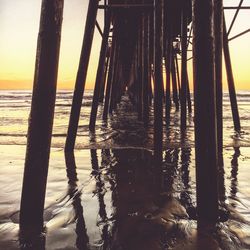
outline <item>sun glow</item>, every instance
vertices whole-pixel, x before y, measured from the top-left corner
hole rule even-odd
[[[1,62],[0,73],[0,89],[31,89],[33,80],[35,61],[37,36],[39,24],[41,0],[25,0],[21,1],[15,0],[1,0],[0,5],[0,58]],[[74,0],[65,0],[60,56],[60,60],[58,76],[58,88],[63,89],[73,89],[77,72],[85,23],[88,1]],[[242,37],[230,42],[231,55],[234,74],[237,89],[250,89],[250,75],[249,66],[250,50],[247,45],[250,44],[250,32]],[[93,88],[99,55],[101,38],[99,33],[95,30],[94,44],[93,44],[86,85],[87,90]],[[239,15],[235,23],[235,27],[232,30],[231,37],[249,28],[248,25],[249,10],[242,10]],[[227,10],[226,15],[227,24],[229,25],[235,12]],[[100,9],[98,17],[99,24],[103,25],[102,18],[103,20],[102,11]],[[192,80],[192,61],[189,62],[189,76],[191,82]],[[235,1],[225,1],[225,4],[236,6]],[[224,86],[226,89],[226,78],[224,73]]]

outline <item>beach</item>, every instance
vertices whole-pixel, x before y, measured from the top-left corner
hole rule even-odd
[[[180,132],[179,112],[171,108],[171,122],[163,140],[164,149],[163,156],[164,161],[159,167],[153,164],[153,120],[151,115],[149,126],[145,128],[137,119],[137,114],[133,107],[125,96],[107,123],[101,120],[101,111],[98,115],[96,133],[90,133],[88,127],[92,96],[92,91],[85,91],[74,156],[68,155],[65,160],[64,149],[72,96],[72,91],[58,91],[56,105],[44,215],[45,231],[41,238],[36,240],[36,249],[179,249],[201,249],[206,246],[210,249],[250,249],[250,173],[248,169],[250,162],[250,91],[238,91],[238,101],[242,130],[240,134],[234,133],[229,99],[228,94],[224,94],[224,154],[224,171],[220,170],[220,206],[230,212],[228,220],[219,222],[218,227],[197,230],[197,222],[195,217],[196,197],[193,114],[188,117],[187,131],[184,137]],[[0,112],[2,118],[0,125],[0,154],[1,158],[0,175],[0,249],[28,249],[19,237],[19,211],[26,145],[26,137],[31,98],[31,91],[1,91]]]

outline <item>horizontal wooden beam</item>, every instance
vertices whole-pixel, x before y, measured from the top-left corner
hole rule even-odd
[[[95,24],[95,25],[97,28],[101,36],[103,37],[103,33],[101,28],[97,20]]]
[[[151,4],[110,4],[108,5],[98,5],[100,6],[97,8],[101,9],[115,9],[126,8],[124,9],[129,8],[152,8],[152,10],[154,6]]]
[[[250,10],[250,6],[240,6],[242,7],[236,6],[225,6],[227,7],[223,7],[223,9],[228,10],[234,10],[238,9],[243,10]]]
[[[245,30],[245,31],[238,34],[228,39],[228,41],[231,41],[249,32],[250,32],[250,29],[249,29]]]

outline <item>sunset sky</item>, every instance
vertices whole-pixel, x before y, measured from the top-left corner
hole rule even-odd
[[[41,0],[0,0],[0,89],[32,89],[33,76],[34,72],[37,37],[39,26]],[[73,89],[78,65],[85,23],[88,0],[65,0],[60,59],[58,81],[58,88],[65,89]],[[250,89],[250,69],[249,65],[250,51],[250,33],[249,33],[231,42],[230,43],[231,54],[236,85],[236,89]],[[93,88],[100,47],[100,36],[96,29],[95,34],[86,86],[88,89]],[[241,10],[235,24],[230,36],[235,35],[245,30],[250,28],[249,20],[250,14],[250,10]],[[238,6],[239,0],[224,0],[224,5]],[[230,22],[235,11],[226,11],[227,26],[229,26]],[[99,10],[98,20],[101,25],[103,24],[102,19],[103,10]],[[245,0],[244,5],[250,6],[250,0]],[[224,84],[226,87],[226,77],[224,77]],[[191,68],[191,60],[188,67]],[[192,73],[189,78],[192,80]]]

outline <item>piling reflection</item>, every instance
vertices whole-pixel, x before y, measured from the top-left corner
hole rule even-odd
[[[78,179],[77,176],[75,159],[74,154],[70,153],[66,153],[65,156],[66,166],[68,181],[68,194],[70,199],[72,199],[72,205],[74,209],[75,214],[75,218],[74,219],[76,222],[76,229],[75,229],[77,237],[76,240],[76,247],[80,250],[84,250],[88,249],[89,242],[89,238],[87,234],[87,231],[83,214],[83,208],[81,204],[81,191],[78,190],[78,186],[77,183]]]
[[[186,211],[189,216],[190,219],[197,220],[197,211],[196,206],[192,198],[193,194],[192,188],[190,184],[190,174],[189,176],[190,171],[191,153],[191,148],[185,148],[185,147],[181,149],[181,159],[180,163],[181,169],[181,179],[183,187],[182,188],[180,194],[180,198],[181,204],[185,207]]]
[[[163,177],[164,181],[164,191],[167,192],[173,192],[173,189],[174,181],[177,177],[179,152],[179,149],[167,149],[165,152],[165,162],[163,171],[162,175],[165,177]]]
[[[154,244],[159,244],[161,233],[163,230],[159,213],[160,208],[158,204],[160,200],[156,197],[155,186],[154,172],[152,168],[153,158],[150,151],[142,150],[127,149],[125,150],[112,150],[113,157],[112,161],[113,163],[111,171],[116,184],[113,188],[112,195],[114,210],[113,218],[114,222],[112,232],[112,242],[111,249],[158,249]]]
[[[225,208],[226,195],[225,180],[225,174],[224,165],[222,164],[223,160],[224,159],[219,157],[222,161],[221,160],[218,166],[218,193],[219,203],[221,207]]]
[[[222,232],[218,223],[210,223],[206,221],[197,221],[197,214],[194,185],[194,169],[191,163],[193,158],[193,149],[185,146],[181,148],[168,148],[163,153],[163,160],[160,165],[156,165],[152,150],[130,148],[124,149],[105,149],[99,150],[89,149],[91,171],[89,180],[84,188],[84,200],[95,198],[92,204],[94,210],[86,204],[86,214],[91,217],[85,218],[86,225],[83,216],[83,210],[74,155],[66,155],[68,182],[68,195],[74,209],[76,225],[75,231],[77,236],[76,245],[77,249],[89,249],[99,247],[103,249],[119,249],[123,250],[134,249],[176,249],[186,243],[192,249],[219,249],[221,240],[224,236]],[[231,196],[237,189],[237,160],[240,153],[237,147],[232,160],[232,169]],[[225,183],[222,178],[221,183]],[[91,213],[87,212],[90,208]]]
[[[240,148],[238,147],[234,147],[234,153],[232,157],[231,164],[232,169],[231,170],[231,185],[230,194],[231,198],[235,199],[237,198],[238,186],[238,177],[237,179],[238,173],[238,159],[240,155]]]
[[[101,232],[102,245],[102,249],[109,249],[110,236],[109,233],[108,229],[109,226],[107,222],[108,218],[107,219],[106,206],[104,200],[105,192],[106,194],[104,181],[102,180],[102,176],[101,167],[99,167],[98,159],[97,155],[97,151],[96,149],[92,149],[90,150],[91,156],[91,163],[93,171],[92,172],[92,176],[94,176],[96,181],[96,189],[94,190],[94,194],[96,194],[98,198],[99,208],[99,214],[98,227],[102,227]],[[106,152],[107,154],[109,150],[104,150],[102,153],[103,158]]]
[[[218,162],[218,196],[219,204],[218,219],[220,222],[224,222],[228,220],[230,212],[229,211],[226,202],[227,197],[226,196],[225,176],[224,161],[222,154],[219,153]]]
[[[179,182],[182,181],[178,177],[178,167],[179,149],[173,149],[166,150],[163,164],[158,165],[160,181],[156,178],[155,171],[156,167],[152,153],[146,150],[124,149],[122,150],[112,150],[112,164],[109,175],[112,175],[112,179],[115,184],[111,189],[112,193],[112,203],[114,212],[112,217],[113,225],[111,231],[112,240],[111,241],[111,249],[162,249],[162,245],[166,247],[171,245],[171,241],[178,235],[179,231],[177,221],[183,218],[187,218],[187,214],[184,207],[180,203],[178,196],[176,196],[177,190],[181,186]],[[104,163],[106,160],[107,155],[104,155]]]

